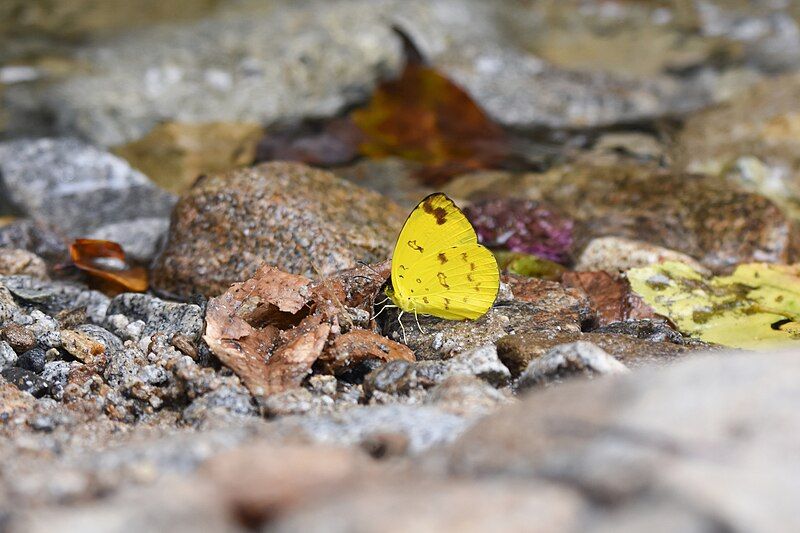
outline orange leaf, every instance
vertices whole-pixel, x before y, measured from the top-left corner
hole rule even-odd
[[[70,245],[70,255],[76,267],[88,273],[101,289],[111,293],[128,292],[145,292],[148,287],[148,277],[147,272],[144,268],[130,265],[126,262],[126,257],[122,248],[118,243],[110,241],[90,239],[77,239]]]
[[[382,83],[376,89],[368,105],[352,113],[353,122],[361,129],[365,139],[360,146],[361,154],[373,158],[397,156],[421,162],[427,165],[422,178],[430,184],[440,183],[459,173],[469,170],[496,167],[510,154],[508,138],[502,128],[492,121],[467,93],[433,68],[416,64],[408,64],[399,79]]]

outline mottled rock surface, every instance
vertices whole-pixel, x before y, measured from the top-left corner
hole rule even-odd
[[[668,528],[689,524],[693,530],[716,528],[771,530],[800,527],[800,515],[792,503],[797,495],[798,460],[791,452],[798,425],[795,382],[800,370],[796,352],[780,354],[721,355],[698,358],[664,369],[587,383],[576,383],[529,395],[524,401],[478,423],[441,456],[449,472],[486,477],[544,477],[575,488],[599,504],[610,504],[594,523],[598,530],[636,524],[654,521]]]
[[[357,261],[375,262],[389,257],[405,213],[390,200],[355,186],[327,172],[292,163],[269,163],[203,179],[179,201],[174,212],[166,248],[157,259],[152,282],[159,291],[186,296],[196,293],[215,295],[224,291],[234,282],[250,277],[263,261],[284,270],[312,277],[355,266]]]
[[[0,199],[0,210],[17,210],[38,222],[57,227],[64,236],[70,238],[85,237],[89,232],[106,224],[151,217],[166,217],[175,201],[171,194],[161,191],[144,176],[120,158],[76,139],[67,138],[47,139],[10,141],[0,144],[0,179],[7,194]]]
[[[40,257],[28,251],[14,248],[0,248],[0,276],[19,275],[26,275],[41,279],[47,279],[48,277],[46,264]]]
[[[773,199],[794,216],[800,216],[800,136],[800,109],[797,103],[800,98],[800,75],[790,75],[763,82],[726,103],[691,116],[682,132],[674,149],[676,162],[693,172],[704,172],[721,176],[733,186],[758,192]]]
[[[741,191],[727,185],[720,178],[677,173],[650,165],[621,164],[612,166],[596,165],[588,161],[556,167],[545,173],[515,175],[502,173],[485,174],[476,181],[473,176],[466,176],[448,184],[446,189],[455,197],[479,198],[501,196],[524,197],[545,201],[558,207],[585,227],[579,234],[585,245],[594,237],[614,236],[646,242],[689,255],[713,271],[724,271],[741,262],[788,262],[794,255],[792,222],[773,202],[758,194]]]

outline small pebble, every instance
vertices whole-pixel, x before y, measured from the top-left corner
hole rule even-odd
[[[9,344],[5,341],[0,341],[0,370],[5,368],[14,366],[19,358],[16,353]]]
[[[49,384],[44,380],[31,371],[22,368],[14,367],[3,369],[0,373],[9,383],[14,385],[23,392],[27,392],[37,398],[44,396],[47,392],[49,388]]]
[[[33,348],[20,355],[17,362],[18,367],[37,373],[41,373],[44,369],[47,358],[46,351],[41,348]]]
[[[0,339],[5,341],[18,353],[22,353],[33,348],[36,344],[36,338],[33,332],[22,326],[17,324],[10,324],[5,326],[0,333]]]

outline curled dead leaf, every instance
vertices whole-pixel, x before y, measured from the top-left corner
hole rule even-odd
[[[586,272],[565,272],[562,277],[562,282],[565,286],[578,289],[585,294],[596,317],[598,327],[612,323],[634,319],[655,318],[654,312],[639,296],[632,292],[630,285],[626,279],[614,276],[604,271],[588,271]]]
[[[386,362],[394,360],[401,360],[412,362],[416,360],[413,351],[405,345],[398,343],[371,331],[360,329],[356,329],[337,337],[332,343],[331,347],[322,354],[319,359],[323,372],[337,375],[358,365],[371,360],[375,361]]]
[[[76,267],[86,272],[94,282],[97,287],[106,292],[112,293],[127,292],[145,292],[148,287],[148,275],[146,269],[136,266],[132,266],[128,263],[123,249],[117,242],[93,239],[77,239],[70,246],[70,256]]]
[[[261,267],[251,279],[233,286],[222,295],[209,300],[206,315],[206,327],[204,339],[213,353],[240,377],[253,394],[265,389],[265,383],[270,382],[270,372],[265,363],[280,340],[280,328],[299,324],[307,301],[305,296],[310,280],[304,277],[287,273],[268,265]]]
[[[305,377],[311,373],[314,362],[318,359],[324,348],[331,330],[331,325],[327,323],[321,323],[321,317],[318,315],[305,318],[301,324],[289,332],[290,339],[284,344],[275,350],[266,365],[266,379],[259,383],[256,390],[248,385],[251,392],[259,397],[278,393],[300,386]]]

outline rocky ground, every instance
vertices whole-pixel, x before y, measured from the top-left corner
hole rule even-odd
[[[735,1],[404,2],[199,0],[167,3],[145,0],[134,10],[92,0],[46,3],[8,0],[0,12],[0,531],[643,531],[795,531],[800,529],[797,435],[800,430],[800,361],[796,344],[739,351],[691,336],[632,291],[625,272],[656,263],[680,260],[703,276],[726,275],[746,263],[795,264],[800,250],[800,10],[793,2]],[[462,205],[482,238],[526,253],[524,272],[506,255],[496,305],[477,321],[457,322],[419,316],[420,327],[388,310],[376,317],[395,239],[411,207],[437,189]],[[428,72],[432,70],[466,90],[451,98],[473,105],[457,117],[491,128],[481,142],[502,141],[503,159],[480,143],[465,156],[437,137],[434,161],[411,149],[364,148],[366,102],[383,80]],[[125,251],[100,253],[75,239],[114,241]],[[418,113],[411,129],[431,127]],[[437,114],[453,103],[434,101]]]

